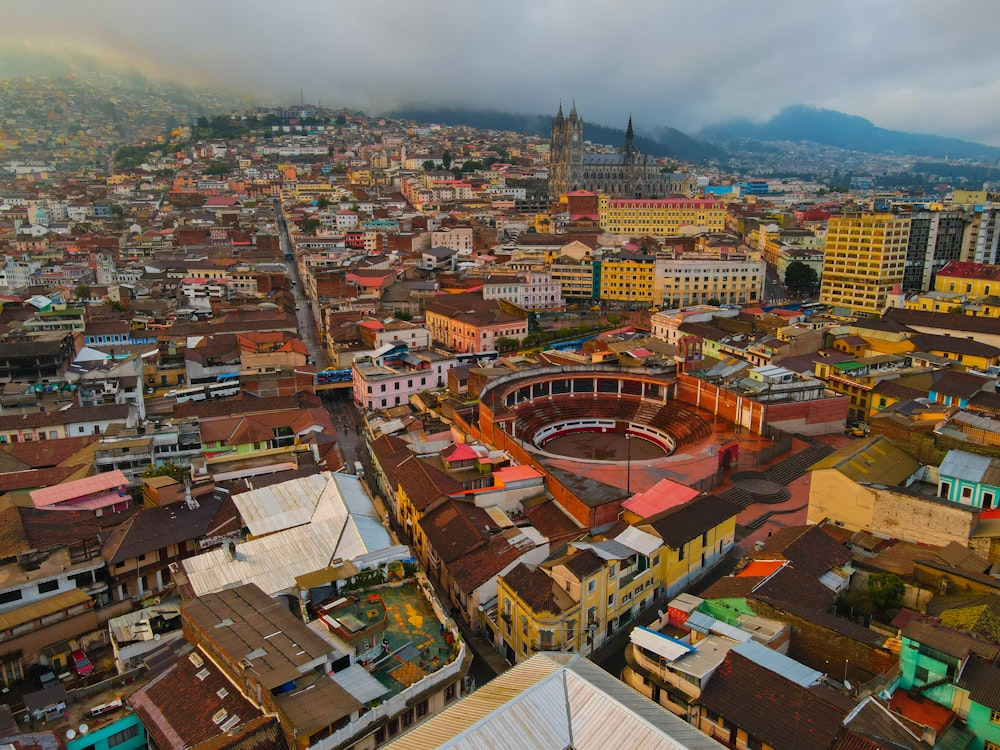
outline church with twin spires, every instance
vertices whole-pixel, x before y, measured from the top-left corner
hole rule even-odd
[[[568,117],[564,116],[561,103],[552,124],[549,173],[549,196],[553,199],[574,190],[583,190],[606,195],[613,198],[662,198],[679,195],[686,197],[692,196],[697,184],[691,174],[664,171],[651,159],[635,150],[631,116],[629,119],[623,152],[613,154],[584,154],[583,120],[578,114],[574,103]]]

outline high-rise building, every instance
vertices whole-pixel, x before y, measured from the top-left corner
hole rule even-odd
[[[968,240],[971,223],[966,213],[961,210],[918,210],[910,213],[910,226],[902,284],[904,290],[926,291],[934,286],[934,275],[949,262],[961,260]]]
[[[821,302],[837,307],[846,308],[852,313],[871,316],[880,314],[885,307],[887,296],[895,285],[902,283],[911,218],[884,212],[874,213],[849,214],[830,218],[827,236],[820,297]]]
[[[1000,204],[987,203],[976,207],[972,222],[972,238],[970,242],[970,257],[962,259],[977,263],[990,264],[1000,263]]]

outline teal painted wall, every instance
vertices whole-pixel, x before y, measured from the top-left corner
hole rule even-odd
[[[145,728],[135,713],[125,713],[118,719],[100,727],[92,729],[83,735],[77,735],[73,740],[64,740],[68,750],[145,750],[147,746],[147,736]],[[131,733],[134,726],[137,730],[136,736],[122,740],[113,746],[109,744],[109,739],[124,732]]]

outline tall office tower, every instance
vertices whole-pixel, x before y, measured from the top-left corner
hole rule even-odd
[[[868,316],[880,315],[886,305],[886,297],[895,285],[902,283],[910,224],[910,217],[879,212],[855,214],[833,217],[829,221],[821,287],[820,301],[838,307],[846,308],[853,314]]]
[[[915,210],[910,215],[910,225],[902,283],[903,291],[926,291],[933,288],[935,274],[949,262],[961,260],[971,222],[966,212],[957,210]]]

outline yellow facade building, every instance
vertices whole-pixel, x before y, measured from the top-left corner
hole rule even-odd
[[[820,296],[821,303],[847,308],[854,314],[872,316],[881,314],[895,285],[902,282],[911,219],[889,213],[865,213],[831,217],[827,235]]]
[[[600,271],[600,298],[604,300],[631,303],[652,303],[654,296],[656,265],[654,256],[637,254],[606,258],[602,261]]]
[[[666,510],[618,532],[615,538],[569,543],[565,553],[533,568],[522,563],[498,578],[496,645],[512,663],[524,660],[540,649],[589,654],[630,623],[659,595],[672,596],[711,570],[733,548],[737,508],[713,495],[702,495],[682,505]]]
[[[676,236],[682,227],[693,226],[705,227],[710,231],[721,231],[725,229],[727,212],[723,202],[712,199],[614,199],[602,194],[597,202],[601,229],[612,234],[634,236],[652,235],[657,236]]]

